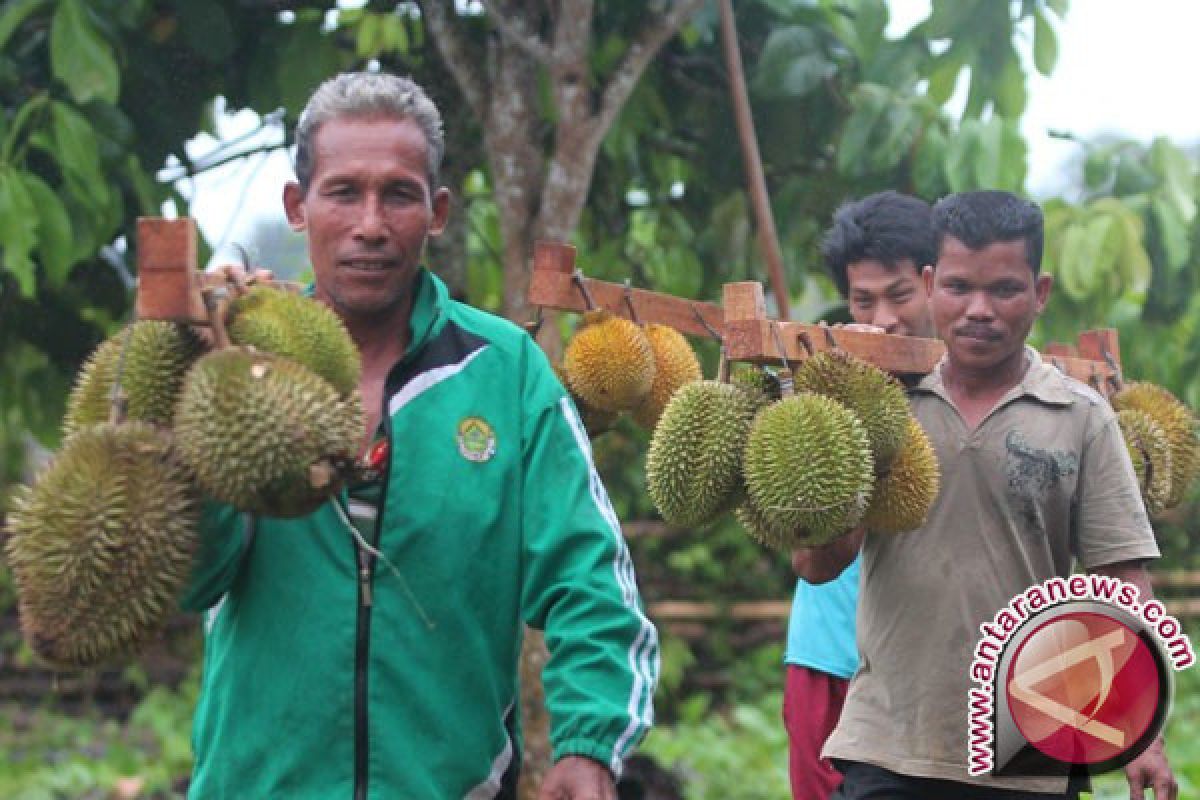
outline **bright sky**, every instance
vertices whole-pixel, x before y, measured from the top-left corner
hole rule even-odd
[[[1059,55],[1057,67],[1048,80],[1030,70],[1029,105],[1021,126],[1030,146],[1029,189],[1036,198],[1057,194],[1076,177],[1065,168],[1065,162],[1080,151],[1077,145],[1048,136],[1048,130],[1067,131],[1084,138],[1112,132],[1146,141],[1162,134],[1183,145],[1200,145],[1200,108],[1191,91],[1192,82],[1200,77],[1200,49],[1195,40],[1200,26],[1200,2],[1188,0],[1073,0],[1065,21],[1059,27]],[[290,163],[282,152],[269,156],[253,155],[181,184],[184,194],[193,197],[192,211],[213,246],[242,240],[256,219],[265,216],[282,220],[280,195],[283,183],[291,177]],[[928,14],[930,0],[891,0],[892,33],[903,31]],[[219,117],[219,135],[227,140],[256,128],[259,119],[251,112]],[[282,140],[282,132],[275,126],[238,145],[241,149]],[[212,136],[202,135],[189,145],[193,159],[209,153],[219,144]],[[1032,33],[1026,31],[1025,50]]]

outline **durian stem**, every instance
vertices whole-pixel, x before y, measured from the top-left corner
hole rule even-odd
[[[205,289],[202,294],[208,319],[208,323],[213,333],[213,344],[216,349],[224,349],[230,347],[230,341],[224,323],[224,318],[228,303],[227,294],[223,292],[223,297],[219,298],[217,290]]]
[[[626,279],[624,287],[623,297],[629,311],[631,321],[640,326],[641,322],[638,315],[633,302],[632,291],[630,280]]]
[[[125,330],[115,372],[110,403],[109,422],[115,425],[124,421],[127,415],[128,399],[127,394],[123,389],[121,383],[126,356],[130,343],[134,327],[131,323]]]
[[[579,289],[585,301],[587,311],[595,310],[596,305],[592,296],[586,285],[582,271],[577,267],[572,274],[572,280]]]

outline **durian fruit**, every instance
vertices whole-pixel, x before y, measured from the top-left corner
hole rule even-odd
[[[365,424],[361,402],[357,390],[345,399],[327,382],[293,360],[239,347],[212,352],[199,360],[187,376],[174,422],[179,452],[208,496],[244,511],[279,517],[293,517],[310,513],[341,487],[343,467],[352,461],[363,436]]]
[[[854,413],[833,398],[806,392],[779,401],[760,411],[753,421],[743,457],[743,469],[748,498],[763,520],[763,526],[782,538],[786,535],[802,535],[804,540],[775,542],[783,548],[824,544],[847,532],[861,520],[871,493],[874,476],[872,456],[866,428]]]
[[[639,405],[633,409],[632,415],[635,423],[648,430],[652,430],[657,423],[667,403],[676,390],[685,384],[702,379],[702,370],[697,356],[685,337],[672,327],[658,324],[647,324],[644,331],[652,350],[655,367],[654,375],[649,392]]]
[[[742,491],[742,454],[755,406],[746,393],[729,384],[708,380],[702,380],[683,385],[670,399],[651,438],[646,461],[647,491],[665,521],[678,527],[695,527],[706,523],[738,502]]]
[[[1164,510],[1170,495],[1172,483],[1171,445],[1161,427],[1145,412],[1128,409],[1117,412],[1117,418],[1137,479],[1147,513],[1152,516]]]
[[[129,421],[117,424],[101,423],[76,432],[30,487],[22,487],[7,521],[10,534],[5,549],[16,587],[21,628],[32,650],[50,665],[66,668],[89,668],[127,654],[158,632],[176,605],[176,599],[189,574],[198,539],[199,502],[189,474],[172,450],[169,434],[145,422]]]
[[[559,380],[563,385],[575,406],[588,436],[592,439],[612,429],[616,424],[620,416],[618,412],[602,411],[589,406],[571,390],[567,384],[564,372],[561,364],[555,364],[553,368]]]
[[[321,302],[306,296],[274,287],[259,286],[236,298],[230,305],[226,315],[226,326],[230,342],[287,357],[302,364],[331,384],[342,397],[347,397],[358,388],[362,364],[357,348],[339,317]]]
[[[1133,382],[1128,384],[1111,398],[1112,407],[1117,411],[1136,410],[1146,413],[1160,426],[1170,445],[1171,455],[1171,488],[1164,507],[1174,507],[1181,502],[1196,476],[1198,464],[1196,421],[1190,410],[1167,390],[1159,386],[1145,382]]]
[[[749,393],[753,399],[757,408],[762,408],[771,403],[781,399],[781,388],[777,377],[765,367],[747,366],[734,371],[730,379],[732,384]]]
[[[917,420],[910,415],[906,440],[886,472],[877,478],[870,502],[862,521],[869,532],[890,534],[911,531],[921,527],[938,494],[940,473],[936,455],[927,435]]]
[[[792,526],[776,515],[764,513],[748,495],[735,510],[735,516],[739,523],[750,536],[761,544],[785,552],[800,547],[819,545],[803,528]]]
[[[204,349],[204,344],[187,326],[165,321],[138,320],[102,342],[86,361],[69,396],[63,426],[65,437],[76,431],[109,420],[113,386],[119,366],[121,389],[127,401],[124,418],[166,426],[170,424],[184,374]]]
[[[563,359],[563,368],[569,388],[587,405],[601,411],[618,412],[632,409],[638,406],[650,391],[655,375],[654,353],[647,337],[641,326],[605,311],[593,311],[585,314],[580,326],[566,346]]]
[[[862,422],[868,435],[876,474],[882,474],[905,441],[910,413],[903,387],[894,377],[870,364],[843,351],[821,351],[805,361],[795,376],[796,392],[809,391],[833,398],[854,412]]]

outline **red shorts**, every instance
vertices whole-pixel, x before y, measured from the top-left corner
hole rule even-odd
[[[788,664],[786,670],[783,717],[789,740],[789,770],[793,800],[826,800],[842,781],[842,776],[828,760],[820,757],[822,747],[837,723],[845,700],[849,681],[815,670]]]

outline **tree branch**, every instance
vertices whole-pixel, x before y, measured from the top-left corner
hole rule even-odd
[[[486,119],[488,87],[485,77],[473,67],[478,61],[471,56],[471,47],[460,25],[449,17],[444,0],[418,0],[418,5],[426,25],[448,70],[454,77],[474,115],[481,122]]]
[[[635,87],[645,69],[661,48],[703,4],[706,0],[677,0],[668,11],[644,27],[638,39],[631,45],[603,91],[600,107],[597,116],[596,133],[602,137],[606,133]]]
[[[481,4],[487,12],[488,17],[502,35],[538,63],[548,66],[552,63],[553,53],[544,41],[534,33],[527,31],[525,20],[514,13],[511,17],[498,8],[495,0],[481,0]]]

